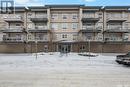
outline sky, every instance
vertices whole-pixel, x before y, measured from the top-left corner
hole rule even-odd
[[[15,5],[18,6],[40,6],[48,4],[83,4],[87,6],[106,6],[110,5],[111,6],[115,5],[124,6],[125,5],[130,6],[130,0],[13,0],[15,1]]]

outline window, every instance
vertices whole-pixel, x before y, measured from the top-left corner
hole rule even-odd
[[[28,13],[28,19],[31,18],[32,14],[33,13]]]
[[[62,25],[62,29],[67,29],[68,28],[68,24],[67,23],[63,23]]]
[[[43,34],[38,34],[38,38],[39,40],[43,40]],[[45,38],[45,37],[44,36],[44,38]]]
[[[62,37],[63,38],[67,38],[67,34],[63,34]]]
[[[62,18],[65,19],[67,19],[68,14],[62,14]]]
[[[51,25],[51,29],[58,29],[58,23],[52,23]]]
[[[47,35],[42,36],[44,37],[44,40],[48,40]]]
[[[16,24],[16,26],[22,26],[20,24]]]
[[[86,36],[86,40],[92,40],[93,38],[93,34],[92,33],[88,33],[84,36]]]
[[[58,14],[52,14],[51,17],[51,19],[58,19]]]
[[[77,34],[73,34],[73,40],[77,40]]]
[[[20,34],[16,34],[16,38],[21,38],[21,35]]]
[[[72,23],[72,29],[77,29],[78,27],[78,23]]]
[[[99,18],[102,18],[102,13],[99,13]]]
[[[72,19],[77,19],[78,17],[78,15],[76,14],[72,14]]]
[[[28,40],[31,40],[32,39],[32,35],[30,33],[28,36]]]
[[[99,13],[100,17],[102,14],[103,13]]]

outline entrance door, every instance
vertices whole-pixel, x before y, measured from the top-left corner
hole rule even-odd
[[[71,50],[71,45],[69,44],[63,44],[59,45],[59,51],[63,53],[69,53]]]

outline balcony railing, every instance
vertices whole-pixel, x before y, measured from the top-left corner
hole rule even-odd
[[[24,20],[22,16],[18,15],[9,15],[3,19],[7,22],[24,22]]]
[[[24,31],[24,27],[11,27],[9,28],[4,28],[3,27],[2,32],[7,33],[16,33],[14,32],[18,33],[22,33]]]
[[[40,31],[40,29],[47,30],[47,26],[35,26],[35,29],[39,29]]]
[[[120,38],[122,37],[117,38],[113,38],[107,37],[109,38],[105,38],[105,42],[123,42],[128,41],[128,38]]]
[[[95,39],[94,37],[90,39],[86,37],[83,37],[82,41],[87,41],[96,42],[100,42],[104,40],[101,39]]]
[[[44,15],[40,16],[36,16],[31,18],[30,20],[33,22],[47,22],[48,20],[47,15]]]
[[[34,41],[41,42],[48,42],[49,40],[49,38],[36,38],[38,39],[33,38],[32,39],[28,39],[29,42],[36,42]]]
[[[13,37],[3,36],[3,41],[6,42],[24,42],[24,41],[23,37]]]
[[[29,32],[48,32],[50,30],[46,27],[48,26],[37,26],[33,28],[29,28],[28,31]]]
[[[128,18],[126,17],[114,17],[110,16],[112,17],[107,17],[107,22],[123,22],[128,20]]]
[[[124,28],[120,27],[110,27],[106,28],[107,29],[103,32],[107,32],[118,33],[129,33],[130,31],[130,29],[127,27]]]
[[[82,17],[82,21],[85,22],[97,22],[101,19],[97,16],[91,16],[83,15]]]
[[[97,32],[98,33],[102,31],[102,27],[98,27],[90,26],[83,26],[81,30],[79,31],[84,32],[91,32],[89,33]]]

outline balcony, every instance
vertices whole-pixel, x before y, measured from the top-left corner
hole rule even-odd
[[[95,16],[91,16],[83,15],[82,20],[82,22],[97,22],[101,19],[99,17]]]
[[[123,38],[119,37],[115,38],[111,37],[107,37],[106,39],[105,37],[105,42],[129,42],[128,39],[129,38]]]
[[[50,31],[47,27],[48,26],[36,26],[36,27],[28,29],[28,32],[33,33],[41,33],[39,32],[43,33],[46,33]]]
[[[124,22],[128,20],[127,17],[111,17],[113,16],[107,18],[107,22]]]
[[[23,37],[13,37],[3,36],[3,42],[24,42],[24,41]]]
[[[87,33],[100,33],[102,31],[102,27],[98,27],[90,26],[92,27],[88,26],[90,27],[86,26],[83,26],[82,30],[80,30],[80,32]]]
[[[49,40],[47,36],[46,38],[44,37],[40,38],[42,37],[38,37],[35,39],[36,38],[28,39],[28,42],[37,42],[35,41],[40,42],[48,42]]]
[[[42,15],[44,16],[36,16],[31,18],[30,20],[35,23],[38,22],[47,22],[48,20],[47,15]]]
[[[82,41],[86,41],[89,42],[87,41],[94,42],[102,42],[103,40],[99,38],[93,38],[95,37],[90,38],[86,37],[82,37]]]
[[[5,16],[4,21],[9,22],[18,22],[23,23],[24,21],[22,16],[18,15],[10,15],[6,17]]]
[[[8,28],[5,28],[1,30],[3,33],[23,33],[24,32],[24,28],[22,27],[12,27]]]
[[[129,33],[130,31],[130,29],[126,28],[118,27],[109,27],[111,28],[107,28],[104,32],[109,33]]]

